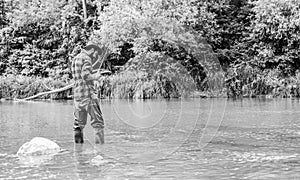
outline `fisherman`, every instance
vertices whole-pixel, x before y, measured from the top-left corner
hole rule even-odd
[[[102,74],[98,72],[93,72],[94,66],[97,64],[101,66],[104,60],[104,56],[101,60],[100,57],[104,54],[103,50],[96,45],[91,43],[89,43],[85,48],[81,49],[81,52],[73,59],[72,66],[72,74],[75,82],[74,87],[74,118],[75,118],[73,127],[74,133],[74,137],[75,143],[84,143],[83,130],[86,124],[87,118],[87,114],[89,114],[91,118],[91,126],[93,127],[95,135],[95,144],[104,144],[104,121],[100,107],[99,101],[96,91],[94,87],[94,81],[98,79]]]

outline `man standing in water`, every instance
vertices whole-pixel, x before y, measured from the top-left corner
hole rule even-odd
[[[87,114],[89,114],[91,118],[91,126],[93,127],[95,134],[95,144],[104,144],[104,121],[101,110],[100,111],[100,106],[96,91],[94,88],[94,81],[100,78],[101,73],[93,73],[93,69],[95,65],[99,63],[97,60],[104,61],[104,56],[103,59],[99,59],[99,55],[105,53],[99,47],[93,44],[89,44],[84,48],[81,51],[74,59],[72,63],[72,74],[75,82],[73,92],[74,90],[74,107],[75,105],[74,114],[74,127],[73,125],[75,143],[84,143],[83,130],[86,124],[87,118]],[[100,65],[104,62],[100,62]]]

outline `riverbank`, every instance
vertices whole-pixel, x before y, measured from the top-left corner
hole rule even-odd
[[[12,100],[15,99],[23,99],[32,96],[36,95],[36,94],[56,89],[67,86],[70,82],[70,80],[66,78],[50,78],[32,77],[17,75],[8,75],[6,76],[0,76],[0,99]],[[50,94],[39,97],[41,99],[70,99],[72,94],[71,90],[67,90],[58,93]]]
[[[99,98],[106,99],[114,98],[115,99],[142,99],[165,98],[179,98],[183,97],[198,98],[216,98],[220,97],[239,98],[295,98],[300,98],[300,75],[298,72],[295,76],[286,78],[279,79],[274,76],[266,76],[258,78],[249,82],[244,82],[234,83],[229,81],[225,83],[215,82],[213,86],[202,88],[205,90],[199,90],[195,88],[190,80],[184,78],[173,80],[163,76],[156,76],[149,78],[147,74],[140,72],[138,73],[130,72],[101,77],[96,83],[95,87],[98,92]],[[32,77],[17,75],[8,75],[4,76],[0,76],[0,99],[5,100],[23,99],[34,96],[40,93],[49,92],[58,89],[66,87],[72,83],[72,80],[68,78],[50,78]],[[72,99],[72,88],[67,88],[66,90],[55,93],[44,94],[36,98],[38,99],[50,99],[54,100],[63,99]]]
[[[95,83],[95,87],[98,92],[99,98],[105,99],[109,99],[113,98],[118,99],[143,99],[166,98],[195,97],[199,97],[203,98],[225,96],[225,93],[221,91],[217,92],[213,92],[203,91],[204,92],[197,91],[196,87],[191,78],[182,76],[177,78],[168,77],[161,74],[152,76],[144,72],[129,72],[124,72],[108,76],[103,76]],[[72,79],[64,78],[50,78],[32,77],[17,75],[8,75],[6,76],[0,76],[0,99],[11,100],[20,100],[33,97],[37,99],[72,99],[73,92],[71,87],[65,90],[54,93],[44,93],[49,92],[69,86],[72,84]]]
[[[147,99],[151,98],[202,97],[254,97],[261,96],[284,97],[300,97],[299,52],[300,43],[299,34],[299,1],[289,0],[280,2],[259,0],[254,2],[217,1],[193,3],[183,3],[179,1],[172,5],[161,4],[154,1],[142,9],[139,3],[120,2],[104,4],[87,3],[90,10],[88,16],[90,20],[84,20],[82,13],[82,6],[81,2],[67,3],[58,2],[50,4],[46,1],[36,1],[29,4],[6,1],[2,3],[6,9],[3,16],[6,22],[0,30],[0,60],[0,78],[0,98],[25,98],[50,90],[64,87],[70,83],[71,70],[70,68],[72,60],[91,39],[99,46],[106,45],[111,50],[102,68],[110,70],[114,74],[99,81],[97,87],[100,98],[136,98]],[[44,95],[38,98],[51,98],[56,99],[67,98],[73,93],[70,91]],[[3,77],[8,74],[21,74],[25,77]],[[137,72],[118,72],[126,70],[136,70]],[[134,18],[129,12],[136,10]],[[176,19],[169,14],[177,14]],[[278,29],[278,24],[285,26]],[[127,22],[126,27],[122,22]],[[268,11],[273,12],[266,15]],[[221,75],[216,73],[221,71]]]

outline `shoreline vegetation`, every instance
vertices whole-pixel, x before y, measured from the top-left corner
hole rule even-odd
[[[120,99],[124,98],[133,99],[174,98],[300,98],[300,73],[295,77],[291,77],[287,79],[274,81],[273,77],[265,77],[265,79],[261,79],[259,83],[253,84],[252,87],[248,85],[243,85],[239,96],[231,96],[229,89],[233,87],[223,87],[223,90],[219,90],[222,83],[221,79],[216,86],[220,86],[217,88],[213,88],[203,91],[199,91],[194,88],[184,89],[184,87],[178,87],[182,82],[174,84],[165,80],[160,81],[145,79],[143,73],[137,74],[131,73],[125,77],[120,75],[114,76],[104,76],[96,83],[95,87],[98,92],[98,97],[101,99]],[[58,79],[50,78],[32,77],[17,75],[0,76],[0,100],[14,100],[18,101],[22,100],[26,100],[31,97],[30,100],[68,100],[72,99],[72,79]],[[61,91],[54,93],[58,89],[62,89]],[[47,95],[39,95],[41,92]],[[39,96],[35,98],[32,98],[38,94]],[[48,94],[46,92],[54,92]]]
[[[113,73],[102,76],[97,82],[95,86],[100,98],[119,98],[140,99],[194,97],[207,98],[221,97],[238,98],[264,97],[269,98],[300,98],[300,1],[290,0],[221,0],[188,0],[172,1],[142,0],[138,1],[118,0],[109,0],[101,1],[95,0],[77,1],[59,0],[29,1],[5,0],[0,2],[0,99],[23,100],[27,98],[52,99],[72,99],[72,77],[70,68],[72,60],[90,40],[101,46],[106,46],[110,52],[102,68]],[[59,88],[67,88],[57,93],[47,93]],[[38,93],[45,93],[40,97]]]

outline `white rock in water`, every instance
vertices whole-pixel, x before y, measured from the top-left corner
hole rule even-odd
[[[99,166],[105,164],[109,162],[108,160],[104,160],[104,159],[101,155],[97,155],[97,156],[93,158],[90,162],[91,164],[95,166]]]
[[[27,142],[20,147],[17,153],[17,155],[39,155],[46,155],[58,153],[61,149],[56,143],[48,139],[40,137],[36,137],[31,140],[32,141]]]

